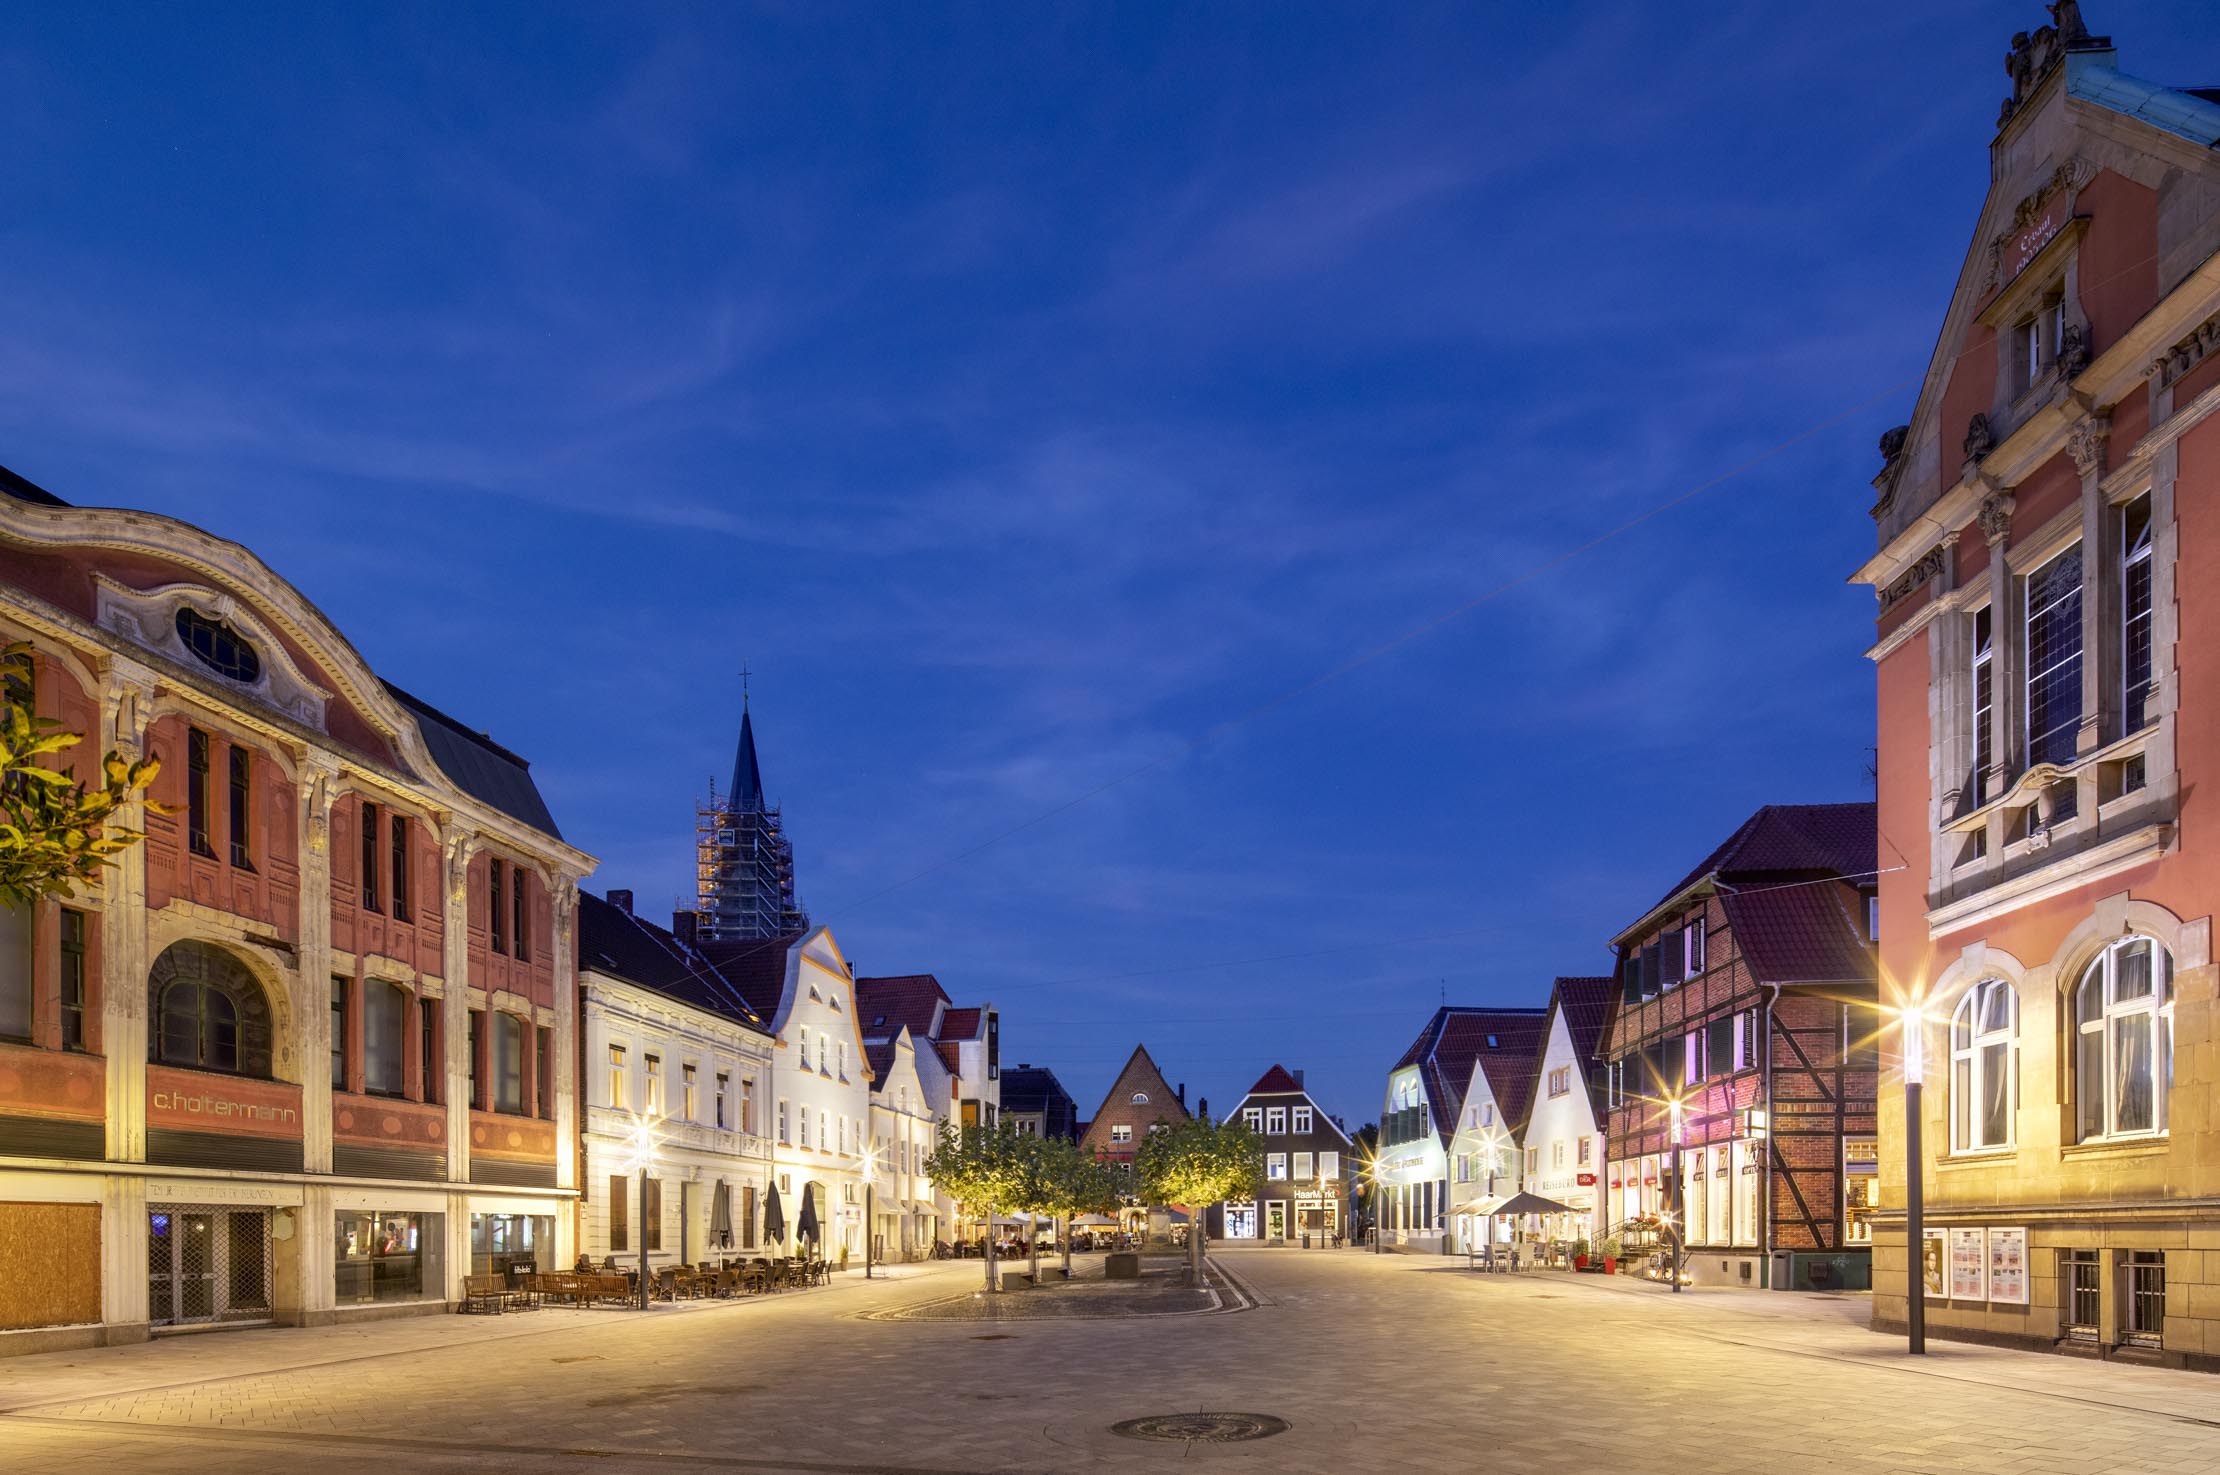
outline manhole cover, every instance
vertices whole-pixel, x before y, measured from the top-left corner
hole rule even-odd
[[[1269,1415],[1232,1412],[1200,1412],[1149,1416],[1119,1422],[1110,1426],[1111,1432],[1123,1437],[1152,1441],[1226,1443],[1261,1439],[1286,1431],[1290,1426],[1285,1420]]]

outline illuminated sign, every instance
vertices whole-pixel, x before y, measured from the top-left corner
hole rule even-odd
[[[267,1124],[292,1125],[298,1122],[297,1112],[290,1106],[274,1106],[204,1094],[189,1094],[177,1091],[157,1091],[151,1096],[154,1110],[190,1116],[206,1116]]]

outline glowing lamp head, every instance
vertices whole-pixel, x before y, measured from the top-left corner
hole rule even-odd
[[[1924,1019],[1916,1003],[1902,1010],[1904,1079],[1908,1085],[1924,1084]]]

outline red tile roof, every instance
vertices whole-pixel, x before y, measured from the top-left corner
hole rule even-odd
[[[951,1074],[960,1078],[962,1073],[959,1046],[954,1042],[934,1042],[934,1049],[943,1063]]]
[[[1876,964],[1850,908],[1856,891],[1846,885],[1789,885],[1729,893],[1721,901],[1741,954],[1757,981],[1775,984],[1869,983],[1876,977]]]
[[[933,974],[907,975],[860,978],[855,979],[856,1016],[866,1039],[891,1038],[906,1025],[916,1040],[931,1037],[936,1005],[949,1005],[949,997]]]
[[[1547,1010],[1542,1008],[1479,1009],[1445,1006],[1437,1011],[1419,1037],[1391,1069],[1419,1064],[1435,1128],[1446,1146],[1458,1123],[1476,1062],[1486,1053],[1490,1058],[1489,1081],[1504,1120],[1517,1120],[1531,1092]],[[1509,1064],[1512,1055],[1524,1055],[1523,1074]],[[1505,1066],[1500,1085],[1496,1063]]]
[[[1248,1095],[1271,1094],[1300,1094],[1303,1088],[1296,1082],[1292,1075],[1276,1062],[1249,1090]]]
[[[1871,802],[1812,805],[1767,805],[1755,813],[1690,873],[1659,897],[1650,912],[1709,877],[1728,882],[1829,874],[1851,877],[1871,877],[1877,866],[1877,809]]]
[[[952,1040],[972,1040],[979,1037],[983,1015],[983,1009],[976,1007],[948,1010],[943,1016],[938,1038]]]

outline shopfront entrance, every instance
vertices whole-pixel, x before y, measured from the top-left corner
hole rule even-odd
[[[1337,1201],[1321,1199],[1297,1200],[1296,1212],[1298,1233],[1315,1237],[1333,1237],[1339,1234],[1339,1205]]]
[[[270,1321],[272,1314],[271,1213],[266,1209],[244,1209],[219,1206],[162,1204],[149,1206],[149,1268],[150,1324],[156,1327]]]
[[[1283,1200],[1267,1200],[1265,1207],[1266,1219],[1265,1238],[1272,1240],[1281,1240],[1287,1238],[1287,1203]]]

